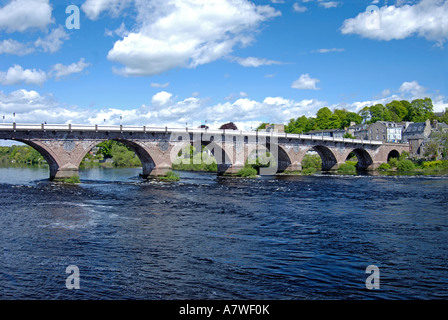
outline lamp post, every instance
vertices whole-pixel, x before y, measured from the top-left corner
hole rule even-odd
[[[15,123],[16,122],[15,119],[15,111],[13,114],[13,120],[14,118],[13,122]]]

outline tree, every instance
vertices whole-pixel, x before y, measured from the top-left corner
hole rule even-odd
[[[432,100],[429,98],[426,98],[422,99],[416,99],[411,102],[408,108],[408,117],[407,117],[409,121],[418,122],[423,122],[429,119],[433,116],[433,107]]]
[[[403,120],[407,115],[408,111],[406,107],[402,102],[397,100],[393,100],[393,101],[387,104],[386,107],[392,114],[392,120],[396,122],[399,122]]]
[[[374,105],[369,108],[370,114],[370,118],[369,123],[374,123],[378,121],[392,121],[392,117],[390,112],[385,106],[381,104],[377,104],[375,105]]]
[[[359,111],[359,115],[363,118],[363,123],[368,123],[366,122],[370,120],[370,107],[366,106]]]
[[[265,127],[271,124],[267,123],[264,122],[260,124],[256,129],[256,131],[260,130],[264,130],[267,128]]]
[[[237,130],[237,126],[232,122],[228,122],[230,123],[223,124],[220,128],[221,129],[228,129]]]
[[[425,147],[425,151],[424,156],[427,157],[432,158],[430,159],[436,160],[438,156],[439,148],[439,143],[435,141],[430,141]]]
[[[318,129],[322,129],[321,130],[330,128],[330,121],[332,121],[331,118],[334,115],[328,107],[323,107],[317,111],[316,118],[316,122]]]
[[[440,121],[445,123],[448,124],[448,109],[447,107],[444,113],[439,119]]]

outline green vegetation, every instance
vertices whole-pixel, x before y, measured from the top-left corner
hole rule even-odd
[[[0,147],[0,164],[5,165],[9,163],[32,164],[42,164],[46,162],[41,154],[33,148],[29,146],[22,146],[14,145],[10,147]]]
[[[338,172],[344,174],[355,174],[357,171],[355,166],[351,164],[345,163],[344,163],[340,165],[338,169]]]
[[[179,174],[172,171],[168,171],[165,176],[163,176],[157,177],[161,180],[166,181],[179,181],[180,179]]]
[[[236,175],[240,177],[243,177],[252,178],[257,176],[257,170],[254,168],[250,166],[245,166],[245,167],[239,170]]]
[[[443,116],[439,117],[435,116],[433,112],[433,104],[430,98],[416,99],[410,102],[405,100],[395,100],[385,105],[379,104],[370,106],[366,106],[357,113],[348,111],[345,109],[336,109],[332,111],[327,107],[320,108],[314,117],[301,116],[296,119],[291,119],[289,123],[285,126],[285,132],[299,134],[315,130],[334,129],[343,129],[349,127],[351,123],[359,124],[364,123],[370,124],[379,121],[391,121],[398,122],[402,121],[423,122],[428,119],[448,123],[448,109]],[[265,128],[266,123],[262,123],[258,128]],[[352,136],[346,134],[345,138],[352,138]]]
[[[391,168],[390,164],[386,163],[382,163],[379,167],[378,170],[383,171],[387,171],[391,169]]]
[[[73,177],[63,178],[58,178],[54,179],[55,182],[59,182],[69,184],[78,184],[80,183],[80,179],[79,176],[71,176]]]
[[[201,152],[196,152],[196,147],[190,146],[181,151],[180,151],[177,158],[174,161],[172,166],[173,170],[186,171],[196,171],[217,172],[217,163],[214,157],[207,152],[205,146],[202,146]]]

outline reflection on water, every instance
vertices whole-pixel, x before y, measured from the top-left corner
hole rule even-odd
[[[264,177],[256,179],[222,178],[206,173],[180,172],[181,182],[142,181],[139,177],[142,168],[107,169],[101,167],[80,171],[81,185],[65,185],[48,181],[48,168],[0,168],[0,225],[3,254],[0,269],[0,298],[7,299],[404,299],[415,298],[422,299],[447,298],[448,276],[448,178],[442,177],[369,175],[347,176],[333,175]],[[381,270],[381,288],[374,291],[365,289],[366,266],[376,264]],[[67,290],[65,267],[75,265],[80,268],[81,290]]]

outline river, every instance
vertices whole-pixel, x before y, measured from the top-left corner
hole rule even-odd
[[[325,299],[448,299],[448,177],[424,176],[317,175],[313,176],[273,176],[254,179],[221,178],[205,173],[180,172],[181,182],[141,181],[138,176],[140,168],[114,169],[94,168],[80,171],[81,185],[65,185],[48,181],[48,168],[0,168],[0,223],[2,251],[2,262],[0,266],[0,299],[131,299],[160,300],[183,299],[275,299],[290,300]],[[79,287],[68,289],[67,278],[79,275]],[[373,280],[365,268],[375,265],[379,272]],[[74,265],[80,273],[71,273],[65,269]],[[367,289],[366,282],[377,285],[376,289]]]

